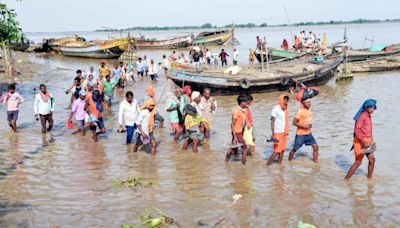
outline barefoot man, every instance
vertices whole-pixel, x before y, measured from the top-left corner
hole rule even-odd
[[[370,99],[365,101],[353,119],[356,121],[354,130],[354,134],[353,147],[355,155],[355,161],[346,175],[345,179],[350,179],[357,169],[361,164],[365,155],[369,159],[368,171],[368,178],[371,179],[373,174],[375,159],[374,152],[376,147],[373,140],[372,131],[372,121],[371,116],[375,109],[376,111],[376,106],[377,100]]]
[[[272,134],[271,138],[272,138],[274,142],[273,146],[275,150],[268,160],[267,165],[271,165],[275,158],[279,155],[278,162],[280,165],[282,162],[284,153],[286,149],[287,138],[289,133],[288,111],[288,107],[289,97],[286,95],[281,95],[278,99],[277,104],[272,111],[271,116],[271,130]]]
[[[23,102],[24,102],[24,99],[19,93],[15,92],[15,85],[11,83],[8,87],[8,93],[4,94],[2,102],[6,104],[7,104],[7,118],[9,125],[14,132],[18,131],[17,130],[17,122],[19,109],[19,105]]]
[[[310,109],[311,105],[311,98],[307,98],[309,99],[301,100],[302,107],[298,111],[295,116],[293,123],[297,128],[294,145],[289,155],[289,161],[291,161],[294,157],[295,152],[300,149],[301,146],[306,145],[311,145],[313,148],[313,162],[316,163],[318,162],[318,146],[316,141],[311,132],[312,124],[312,113]]]

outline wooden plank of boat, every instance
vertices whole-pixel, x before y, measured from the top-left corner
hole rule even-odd
[[[287,51],[275,50],[277,49],[272,49],[272,54],[273,55],[269,54],[269,63],[272,64],[281,62],[286,61],[288,61],[296,59],[309,55],[308,53],[304,52],[296,53],[298,52],[288,52],[284,54],[283,53]],[[266,52],[262,52],[258,50],[256,50],[255,55],[259,63],[262,63],[261,58],[261,57],[263,53],[264,63],[266,63]],[[286,55],[286,57],[284,56],[282,55]]]
[[[359,62],[355,62],[351,63],[348,64],[348,67],[352,73],[359,73],[376,72],[380,72],[391,71],[400,70],[400,53],[399,55],[389,56],[390,57],[376,58],[376,59]]]
[[[227,29],[225,30],[220,30],[214,31],[202,32],[194,38],[194,44],[201,45],[222,45],[233,37],[234,33],[234,29]]]
[[[209,70],[197,71],[191,72],[187,70],[172,69],[167,76],[170,79],[177,85],[181,87],[188,85],[192,86],[193,90],[201,91],[205,88],[211,88],[215,94],[225,95],[245,93],[254,93],[287,90],[289,86],[286,82],[290,79],[295,79],[303,83],[308,86],[319,85],[324,84],[333,77],[338,66],[343,61],[344,55],[339,54],[328,57],[322,64],[318,63],[312,63],[311,58],[301,63],[282,63],[271,66],[270,72],[263,72],[250,66],[242,66],[242,71],[236,75],[225,74],[221,71]],[[286,72],[278,72],[284,68]]]
[[[136,47],[140,48],[141,49],[161,49],[165,48],[166,49],[183,48],[188,47],[193,41],[193,35],[183,35],[185,36],[180,36],[169,39],[161,40],[152,39],[136,38]]]
[[[94,58],[118,58],[124,51],[122,47],[125,47],[129,42],[134,42],[133,38],[127,39],[129,38],[122,38],[120,39],[109,40],[103,41],[81,42],[76,42],[70,43],[60,47],[60,51],[62,55],[69,56],[77,57]]]
[[[364,61],[379,58],[396,55],[400,54],[400,46],[396,45],[392,45],[388,50],[389,51],[378,51],[374,52],[372,51],[368,51],[368,49],[348,50],[346,50],[346,56],[347,62],[351,62]]]

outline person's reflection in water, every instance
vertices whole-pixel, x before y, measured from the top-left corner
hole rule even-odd
[[[12,165],[15,165],[15,167],[19,167],[23,162],[23,154],[19,149],[19,136],[18,134],[14,134],[9,138],[10,144],[10,148],[9,148]]]
[[[374,183],[367,183],[367,189],[365,193],[361,192],[360,189],[356,188],[350,181],[348,184],[350,197],[353,199],[352,208],[352,215],[353,221],[355,226],[360,227],[372,227],[376,226],[377,222],[377,218],[375,215],[375,205],[371,197],[375,194],[374,187]]]
[[[252,198],[251,194],[255,192],[253,188],[253,182],[252,171],[248,169],[244,169],[239,166],[233,166],[229,168],[229,173],[232,173],[231,177],[232,179],[230,184],[233,190],[233,194],[239,194],[243,196],[232,206],[235,214],[231,219],[234,224],[240,223],[239,227],[251,227],[251,220],[252,220],[251,216],[254,216],[252,208],[252,203],[254,199]]]
[[[290,217],[290,213],[283,213],[288,210],[288,205],[290,205],[290,200],[287,196],[287,187],[285,179],[285,167],[280,165],[279,169],[279,173],[274,179],[272,182],[271,191],[268,192],[268,199],[271,200],[273,210],[272,214],[275,214],[272,217],[276,218],[276,221],[274,221],[269,225],[275,224],[276,227],[288,227],[289,223],[288,224]],[[282,213],[279,215],[275,215],[276,212]]]

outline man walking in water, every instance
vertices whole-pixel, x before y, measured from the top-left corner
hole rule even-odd
[[[243,137],[244,128],[246,127],[247,123],[245,112],[251,100],[251,97],[247,95],[239,95],[237,99],[238,104],[235,108],[232,114],[231,130],[232,134],[233,137],[232,142],[233,145],[237,145],[239,143],[242,148],[242,164],[246,164],[247,150],[246,142],[245,141]]]
[[[353,119],[356,121],[354,129],[354,135],[353,146],[355,157],[355,161],[349,170],[345,178],[346,180],[350,179],[355,172],[361,164],[364,157],[366,155],[369,161],[368,170],[368,178],[371,179],[374,171],[375,158],[374,154],[376,146],[373,140],[372,131],[372,121],[371,117],[372,113],[376,110],[376,100],[370,99],[365,101]]]
[[[295,116],[293,123],[297,128],[295,140],[293,148],[289,155],[289,161],[291,161],[294,157],[295,152],[300,149],[301,146],[306,145],[311,145],[313,148],[313,162],[316,163],[318,162],[318,145],[311,132],[312,124],[312,113],[310,109],[311,105],[311,99],[309,98],[301,101],[302,107],[298,111]]]
[[[133,92],[129,91],[125,94],[126,99],[121,102],[120,105],[118,114],[118,118],[119,128],[118,132],[123,132],[126,128],[127,134],[126,144],[130,144],[133,140],[135,143],[136,139],[135,137],[134,139],[134,133],[136,129],[136,125],[135,122],[137,118],[140,111],[140,109],[136,99],[134,97]],[[123,126],[123,123],[125,123],[125,126]]]
[[[17,130],[17,122],[19,109],[19,105],[24,102],[24,99],[19,93],[15,92],[15,84],[10,84],[8,87],[8,93],[4,93],[6,94],[2,97],[2,102],[7,105],[7,118],[9,125],[14,132],[18,131]]]
[[[144,104],[144,109],[140,111],[136,121],[137,128],[136,131],[137,133],[136,138],[136,142],[133,149],[134,152],[137,152],[138,147],[142,145],[142,144],[146,144],[150,143],[151,145],[151,156],[154,156],[157,145],[156,141],[153,134],[153,126],[151,126],[149,122],[152,117],[151,113],[155,107],[155,102],[152,100],[147,100]]]
[[[288,107],[289,97],[285,95],[281,95],[278,99],[277,104],[272,111],[271,116],[271,130],[272,134],[271,139],[275,142],[273,143],[274,151],[270,157],[266,165],[271,165],[275,158],[279,155],[278,162],[280,165],[282,162],[284,153],[286,149],[287,137],[289,133],[288,111]]]
[[[54,99],[51,93],[46,90],[46,85],[42,84],[40,86],[40,92],[35,96],[34,107],[34,113],[37,121],[40,119],[41,124],[42,128],[42,134],[45,134],[47,130],[48,131],[52,131],[51,130],[53,126],[53,118],[52,114],[54,111]],[[46,131],[46,129],[46,125],[48,121],[48,127]]]

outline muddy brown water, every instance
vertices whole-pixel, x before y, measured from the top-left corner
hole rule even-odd
[[[164,75],[160,74],[160,80],[154,85],[160,102],[159,111],[167,120],[165,128],[156,130],[155,134],[158,144],[157,155],[153,158],[144,152],[132,153],[130,147],[125,145],[125,135],[116,132],[118,103],[123,99],[125,91],[132,90],[139,101],[143,98],[145,88],[151,82],[147,79],[131,85],[126,90],[116,90],[114,104],[111,110],[104,113],[107,132],[98,143],[93,143],[89,135],[82,137],[65,128],[68,112],[65,108],[69,99],[64,93],[65,89],[72,81],[76,68],[88,69],[92,65],[97,66],[98,61],[57,56],[29,56],[31,61],[46,65],[47,69],[31,78],[21,77],[18,89],[26,99],[21,108],[17,134],[10,133],[6,120],[5,106],[0,106],[0,227],[118,227],[124,223],[137,223],[140,215],[147,207],[157,207],[172,217],[183,227],[193,227],[197,224],[208,228],[224,217],[221,227],[295,227],[300,220],[323,227],[387,227],[393,224],[400,225],[400,179],[398,146],[400,126],[398,102],[400,98],[398,87],[400,74],[396,72],[359,75],[352,80],[337,83],[333,81],[320,87],[321,93],[313,101],[313,133],[320,145],[320,162],[317,166],[311,162],[311,149],[303,146],[293,162],[288,162],[286,153],[283,165],[265,166],[265,160],[272,150],[272,145],[264,141],[270,136],[270,113],[280,92],[257,94],[251,107],[256,128],[256,153],[245,166],[238,162],[225,163],[224,158],[230,139],[230,114],[236,103],[236,96],[216,97],[219,104],[209,144],[201,147],[198,154],[181,151],[181,145],[173,144],[167,115],[164,110],[166,95],[170,89]],[[355,157],[350,151],[354,121],[353,116],[362,102],[368,98],[378,99],[378,110],[373,114],[374,134],[378,146],[375,176],[371,182],[366,179],[367,165],[366,160],[350,182],[342,180]],[[56,97],[55,127],[53,132],[42,137],[39,123],[35,122],[33,115],[33,98],[41,82],[48,84],[48,89]],[[112,186],[113,182],[131,176],[141,177],[159,183],[153,188],[120,189]],[[391,26],[373,26],[375,30],[390,34],[396,33]],[[290,108],[290,120],[299,106],[291,95]],[[331,27],[330,33],[339,34],[343,31],[341,27]],[[250,43],[258,31],[240,40]],[[292,145],[295,130],[292,126],[288,148]],[[282,36],[277,32],[272,35],[277,37],[274,42],[278,45]],[[159,57],[164,51],[144,52]],[[236,193],[242,196],[233,206],[233,197]],[[356,31],[361,34],[366,29],[353,26]],[[243,45],[242,53],[252,45]],[[358,35],[356,39],[363,40],[365,35]],[[243,37],[246,31],[238,34],[239,38]],[[246,53],[241,58],[246,62]]]

